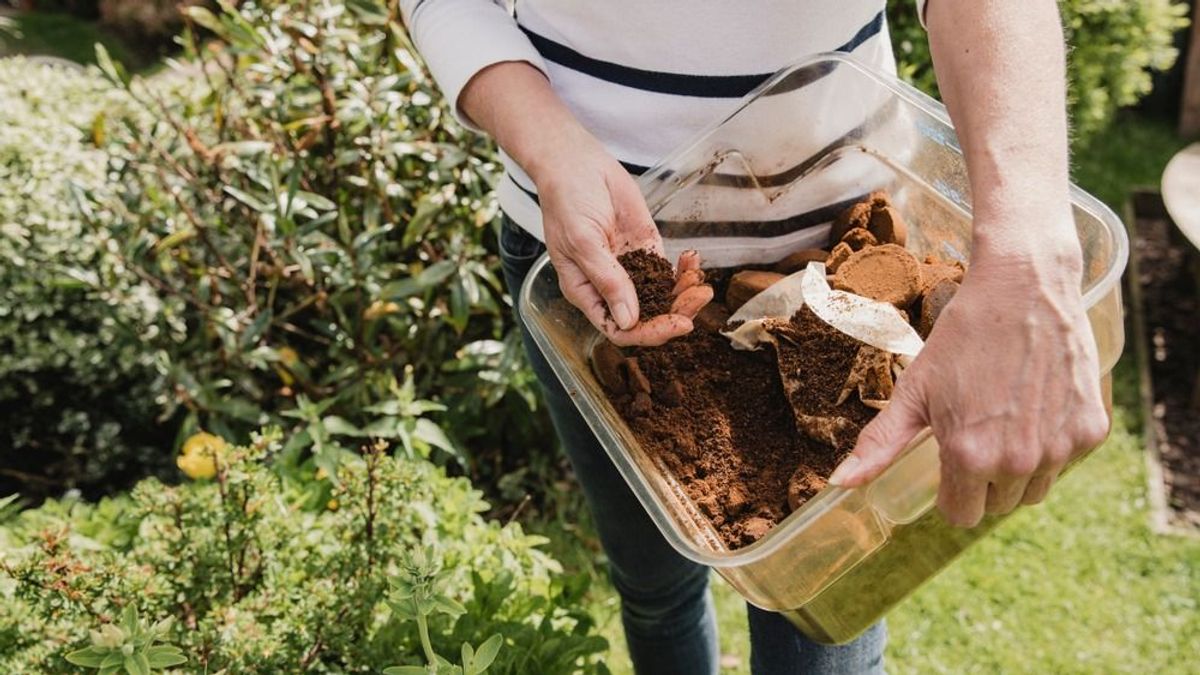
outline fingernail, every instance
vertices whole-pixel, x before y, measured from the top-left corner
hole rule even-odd
[[[632,328],[635,322],[635,318],[631,310],[625,302],[617,302],[612,307],[612,314],[614,319],[622,330],[628,330]]]
[[[829,484],[836,486],[840,486],[848,479],[852,477],[861,463],[861,461],[856,455],[850,455],[841,463],[829,477]]]

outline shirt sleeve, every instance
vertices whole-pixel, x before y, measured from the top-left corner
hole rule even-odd
[[[925,12],[927,0],[915,0],[917,13],[920,24],[923,28],[927,28],[925,17]]]
[[[545,62],[506,9],[493,0],[401,0],[401,12],[414,44],[424,58],[434,78],[449,102],[456,118],[466,126],[476,131],[480,131],[459,109],[459,98],[463,89],[474,75],[493,64],[514,61],[525,61],[546,74]]]

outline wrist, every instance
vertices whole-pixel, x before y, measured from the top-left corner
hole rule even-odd
[[[1083,267],[1082,253],[1070,208],[1066,205],[1057,216],[1047,209],[1035,209],[1025,212],[1010,210],[1003,214],[987,213],[976,215],[972,240],[971,268],[1001,269],[1030,275],[1039,279],[1068,281],[1077,287]]]
[[[554,124],[542,127],[537,139],[522,149],[521,154],[513,156],[541,191],[550,188],[556,180],[571,175],[582,167],[593,165],[597,159],[607,157],[607,153],[597,139],[572,117],[557,120]]]

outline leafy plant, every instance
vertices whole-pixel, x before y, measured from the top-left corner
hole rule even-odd
[[[1068,56],[1069,100],[1070,116],[1077,136],[1083,138],[1104,127],[1119,107],[1132,105],[1150,92],[1152,84],[1150,71],[1163,71],[1170,68],[1178,56],[1174,43],[1174,33],[1187,26],[1187,3],[1173,0],[1132,0],[1124,3],[1107,0],[1059,0],[1069,49]],[[888,17],[900,75],[931,95],[937,95],[937,86],[926,35],[917,18],[913,2],[888,3]]]
[[[396,380],[441,408],[409,432],[425,436],[435,459],[467,461],[466,447],[493,452],[503,443],[538,442],[533,381],[524,372],[490,242],[497,207],[490,191],[499,169],[490,143],[467,133],[454,121],[416,58],[392,5],[360,0],[352,3],[226,2],[217,13],[192,5],[181,40],[187,60],[174,75],[151,81],[131,77],[101,52],[100,69],[153,121],[143,125],[112,118],[111,170],[115,193],[89,192],[94,225],[114,234],[121,263],[152,286],[163,305],[152,324],[161,369],[174,389],[165,414],[183,411],[185,436],[201,427],[233,440],[264,423],[286,423],[289,417],[307,425],[313,445],[323,441],[312,420],[333,418],[344,436],[375,435],[380,401],[394,399]],[[496,407],[521,413],[506,429],[486,419]],[[193,86],[167,97],[160,88],[173,78],[186,78]],[[202,28],[214,38],[202,46],[195,32]]]
[[[67,499],[15,514],[0,509],[0,672],[62,672],[72,654],[115,660],[114,651],[149,654],[153,647],[177,646],[192,669],[213,672],[379,672],[387,667],[438,664],[437,654],[456,654],[463,672],[481,672],[491,657],[490,673],[602,671],[594,659],[607,648],[580,602],[587,580],[563,576],[559,564],[539,549],[543,539],[525,534],[517,523],[502,525],[480,517],[487,506],[464,478],[450,478],[427,460],[390,456],[382,443],[340,461],[333,473],[289,468],[278,460],[288,443],[278,430],[266,430],[246,445],[229,445],[215,452],[215,474],[172,487],[147,478],[127,496],[94,505]],[[128,622],[130,611],[159,620],[152,627]]]
[[[76,208],[75,196],[81,188],[100,196],[108,185],[105,120],[110,113],[138,120],[130,100],[94,75],[14,57],[0,60],[0,193],[0,323],[0,494],[18,489],[32,496],[58,493],[74,487],[94,493],[98,487],[121,488],[131,474],[167,469],[169,459],[161,450],[174,433],[155,424],[167,388],[156,368],[154,347],[147,342],[150,319],[161,306],[150,286],[128,273],[114,253],[117,243],[108,231],[87,226]]]
[[[129,605],[125,611],[121,626],[106,624],[91,633],[92,646],[65,654],[66,661],[79,666],[99,669],[99,675],[112,675],[123,670],[130,675],[147,675],[155,670],[161,670],[187,662],[179,648],[171,645],[156,645],[170,631],[171,619],[165,619],[150,626],[143,624],[138,617],[136,607]]]
[[[440,613],[456,618],[466,613],[466,608],[447,594],[449,576],[442,568],[435,551],[417,549],[409,560],[402,562],[399,574],[388,581],[392,588],[390,598],[387,603],[395,617],[404,620],[414,620],[417,624],[422,647],[427,666],[392,666],[384,669],[384,675],[423,675],[427,673],[447,672],[456,675],[475,675],[485,672],[495,659],[503,643],[503,637],[499,634],[492,635],[476,649],[468,642],[463,643],[461,649],[462,665],[454,665],[434,651],[429,634],[429,616]]]

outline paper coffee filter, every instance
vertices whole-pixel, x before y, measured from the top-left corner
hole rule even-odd
[[[787,320],[806,303],[818,317],[838,330],[867,344],[891,353],[907,357],[915,357],[923,346],[923,341],[898,310],[890,304],[831,288],[827,281],[824,263],[810,262],[807,268],[782,279],[749,300],[730,318],[731,322],[741,321],[746,322],[733,331],[723,333],[736,349],[753,350],[770,339],[764,323],[772,319]]]

